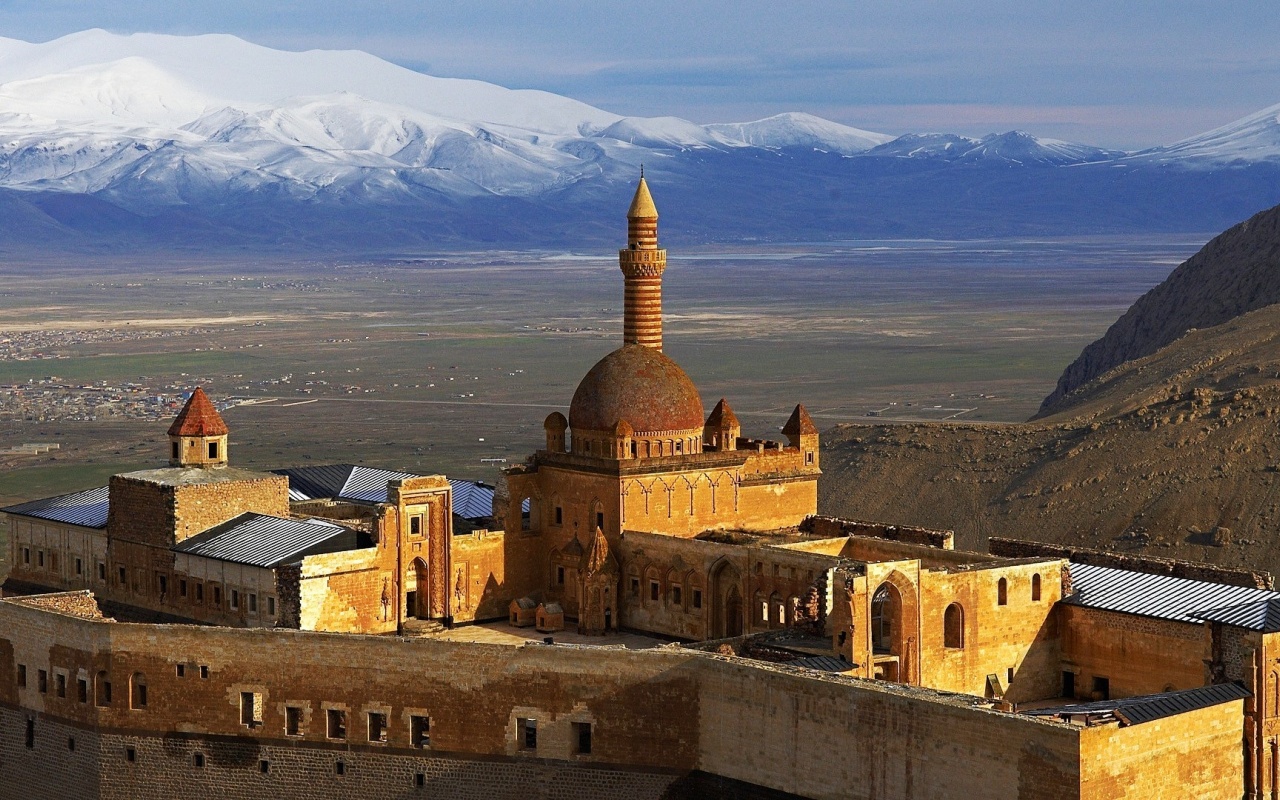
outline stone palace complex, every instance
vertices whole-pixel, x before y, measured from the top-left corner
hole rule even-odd
[[[642,176],[628,214],[628,245],[619,253],[625,296],[624,343],[588,370],[564,413],[545,418],[545,447],[504,472],[498,486],[343,465],[259,472],[236,468],[229,427],[199,388],[169,429],[168,466],[112,476],[108,486],[8,507],[10,573],[0,605],[0,797],[759,798],[1276,798],[1280,789],[1280,599],[1266,574],[993,539],[990,553],[956,551],[950,533],[818,516],[819,432],[801,404],[784,423],[784,442],[747,438],[726,399],[707,411],[693,381],[662,349],[661,291],[667,253],[658,244],[656,207]],[[529,632],[518,645],[458,640],[447,635],[470,626]]]

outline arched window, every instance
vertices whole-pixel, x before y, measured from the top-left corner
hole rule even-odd
[[[959,649],[964,647],[964,616],[962,607],[957,603],[953,603],[944,610],[944,647],[953,648]]]
[[[112,694],[111,683],[107,672],[101,671],[97,673],[95,684],[95,705],[102,707],[111,705]]]
[[[141,673],[134,673],[130,679],[130,709],[144,709],[147,705],[147,688],[145,676]]]
[[[1037,573],[1032,575],[1031,584],[1031,597],[1032,601],[1041,601],[1041,575]]]
[[[1008,605],[1008,586],[1006,578],[1002,577],[998,581],[997,587],[998,593],[997,603],[1001,606]]]
[[[761,592],[756,592],[753,597],[754,605],[757,611],[757,623],[763,625],[767,625],[769,621],[769,605],[767,600]]]

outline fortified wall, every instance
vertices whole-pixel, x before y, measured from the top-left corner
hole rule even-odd
[[[0,787],[22,787],[26,797],[175,797],[204,792],[232,798],[272,796],[345,797],[673,797],[706,796],[707,786],[741,782],[770,792],[818,798],[1083,798],[1160,796],[1169,775],[1179,775],[1188,797],[1240,797],[1240,700],[1204,708],[1153,724],[1080,726],[996,711],[978,699],[700,652],[674,646],[639,651],[538,644],[519,647],[280,630],[127,624],[98,619],[87,592],[0,601]]]

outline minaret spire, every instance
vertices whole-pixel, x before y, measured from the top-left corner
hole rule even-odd
[[[628,247],[620,251],[620,267],[624,276],[624,343],[642,345],[662,350],[662,336],[661,282],[666,266],[666,251],[658,246],[657,231],[658,213],[642,170],[641,176],[628,212]]]

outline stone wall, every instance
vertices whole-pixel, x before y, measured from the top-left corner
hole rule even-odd
[[[277,630],[116,624],[56,613],[27,603],[0,600],[0,786],[29,786],[50,796],[173,797],[216,786],[221,796],[401,796],[518,797],[655,797],[675,778],[697,770],[771,789],[813,798],[1077,798],[1090,783],[1145,787],[1126,797],[1225,796],[1232,758],[1239,759],[1240,703],[1193,718],[1196,758],[1216,768],[1165,770],[1188,747],[1178,733],[1182,717],[1110,731],[1093,752],[1083,749],[1084,728],[984,709],[973,699],[671,648],[644,651],[537,645],[516,647]],[[67,697],[38,690],[32,677],[39,668],[71,677]],[[413,716],[429,717],[430,743],[420,749],[410,740]],[[537,743],[525,749],[519,720],[537,720]],[[591,724],[591,753],[575,753],[582,724]],[[386,715],[386,742],[370,730],[370,714]],[[329,711],[344,713],[342,737],[328,729]],[[91,681],[87,702],[79,702],[74,686],[80,676]],[[1107,749],[1150,756],[1107,763]],[[100,705],[99,681],[112,682],[112,699]],[[287,729],[290,707],[299,709],[297,736]],[[17,663],[26,666],[27,686],[16,686]],[[27,720],[33,720],[32,748],[24,747]],[[148,687],[143,703],[132,688],[140,682]]]
[[[909,526],[888,525],[879,523],[854,521],[831,517],[815,515],[807,518],[800,526],[802,531],[823,538],[832,538],[852,535],[873,537],[943,549],[952,549],[954,545],[954,531],[939,531]]]
[[[1062,629],[1062,670],[1075,672],[1076,697],[1090,699],[1095,678],[1106,679],[1111,697],[1118,698],[1202,686],[1210,682],[1205,662],[1210,656],[1206,627],[1202,624],[1172,621],[1064,604],[1056,610]]]
[[[989,541],[989,552],[994,555],[1011,558],[1043,557],[1052,558],[1065,558],[1073,562],[1150,574],[1163,575],[1233,585],[1269,589],[1273,588],[1273,579],[1269,573],[1262,571],[1230,568],[1206,563],[1192,562],[1141,555],[1130,555],[1079,547],[1043,543],[1025,540],[991,537]]]

